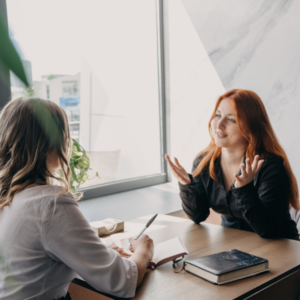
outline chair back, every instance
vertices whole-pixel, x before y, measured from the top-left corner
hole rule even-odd
[[[294,220],[296,224],[298,231],[299,235],[300,233],[300,211],[295,210],[292,206],[290,209],[290,213],[292,220]]]

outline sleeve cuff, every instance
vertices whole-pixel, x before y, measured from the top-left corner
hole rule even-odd
[[[253,205],[255,201],[256,195],[256,191],[252,181],[246,185],[239,188],[234,188],[233,187],[232,192],[235,198],[236,203],[239,208],[247,208]]]
[[[122,259],[130,262],[132,274],[132,279],[130,283],[129,289],[127,291],[125,296],[122,296],[126,298],[131,298],[135,296],[137,285],[138,275],[138,271],[136,263],[133,260],[125,258],[122,258]]]
[[[191,181],[191,183],[186,185],[181,184],[178,180],[178,182],[180,190],[183,192],[190,190],[190,189],[195,187],[195,182],[193,176],[190,174],[188,174]]]
[[[136,263],[134,261],[130,260],[132,268],[132,272],[134,279],[132,282],[133,297],[135,294],[135,292],[137,287],[138,273],[138,269]]]

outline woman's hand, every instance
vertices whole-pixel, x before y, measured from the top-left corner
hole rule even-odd
[[[147,235],[142,234],[139,238],[140,239],[136,240],[132,238],[129,239],[129,241],[132,246],[134,252],[130,258],[129,259],[134,261],[136,263],[138,270],[138,275],[137,286],[139,286],[142,281],[143,278],[146,270],[152,258],[154,251],[154,244],[152,239]]]
[[[246,167],[244,163],[242,164],[241,165],[241,173],[240,177],[239,175],[235,173],[234,176],[236,180],[234,185],[236,189],[246,185],[252,181],[253,181],[255,175],[263,164],[264,160],[259,160],[259,155],[256,155],[254,158],[253,163],[251,166],[249,158],[246,159]]]
[[[116,251],[121,255],[119,256],[127,258],[131,257],[131,254],[124,252],[123,248],[121,248],[115,245],[116,244],[112,244],[106,247],[114,250]]]
[[[185,170],[179,163],[176,157],[174,160],[175,164],[171,161],[168,154],[165,154],[165,158],[167,161],[172,173],[181,184],[186,185],[191,183],[191,181],[188,174]]]

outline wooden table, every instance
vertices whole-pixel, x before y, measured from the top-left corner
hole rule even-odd
[[[231,229],[216,225],[208,224],[197,225],[189,220],[161,215],[156,220],[151,230],[146,233],[153,239],[155,244],[174,237],[179,236],[190,253],[186,258],[191,259],[232,249],[237,249],[269,260],[270,272],[244,279],[221,286],[215,285],[186,272],[174,273],[171,262],[161,266],[154,271],[148,269],[142,284],[137,291],[134,299],[155,299],[159,300],[172,299],[207,299],[211,300],[228,299],[249,299],[253,300],[266,299],[296,299],[300,291],[300,241],[281,239],[273,240],[260,238],[257,234],[245,231]],[[132,224],[142,227],[150,217],[144,217],[128,222],[132,229]],[[178,270],[183,264],[178,263]],[[130,233],[126,231],[125,235]]]

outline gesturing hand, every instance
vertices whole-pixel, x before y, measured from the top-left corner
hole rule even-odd
[[[253,163],[251,166],[249,158],[246,159],[246,167],[244,163],[242,164],[241,165],[241,173],[240,177],[236,172],[234,175],[234,176],[236,180],[234,185],[236,189],[246,185],[251,182],[254,178],[255,175],[263,164],[264,160],[259,160],[259,155],[256,155],[254,158]]]
[[[174,160],[175,164],[171,161],[168,154],[165,154],[165,158],[172,172],[172,173],[181,184],[186,185],[191,183],[191,181],[188,174],[185,170],[179,163],[176,157]]]

